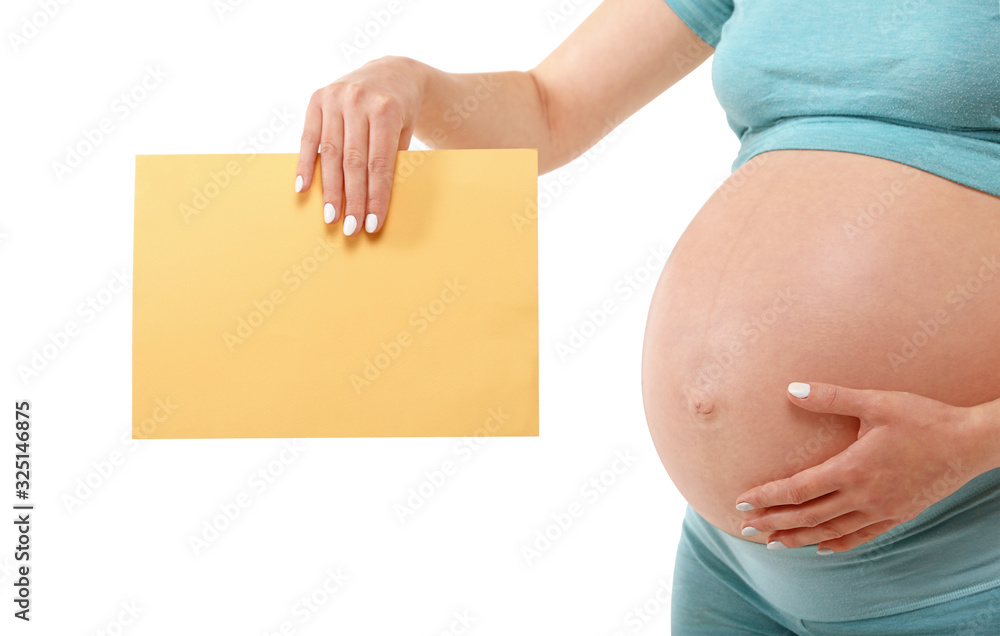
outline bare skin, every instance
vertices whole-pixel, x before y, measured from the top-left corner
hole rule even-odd
[[[1000,467],[1000,399],[969,407],[955,406],[910,392],[861,389],[814,382],[789,384],[788,400],[799,407],[818,413],[847,415],[858,419],[861,425],[857,441],[829,460],[788,477],[757,486],[737,497],[737,509],[747,515],[742,528],[744,537],[767,532],[768,547],[775,549],[815,545],[820,556],[852,549],[912,519],[937,502],[955,493],[977,476]]]
[[[969,284],[1000,251],[1000,199],[888,160],[841,152],[782,150],[761,154],[732,175],[704,206],[678,242],[661,276],[649,311],[643,355],[643,394],[649,428],[659,455],[679,491],[710,523],[735,536],[762,543],[767,536],[741,537],[747,516],[733,508],[737,495],[825,462],[858,441],[859,417],[814,412],[791,404],[784,391],[790,381],[817,381],[862,388],[910,392],[962,408],[1000,398],[1000,350],[992,341],[1000,326],[1000,272],[971,291]],[[305,188],[322,186],[328,223],[343,221],[346,234],[378,231],[385,225],[396,151],[407,148],[414,134],[432,148],[537,148],[541,175],[573,161],[617,125],[705,61],[714,50],[694,34],[662,0],[606,0],[554,51],[532,70],[481,74],[451,74],[404,57],[381,57],[315,92],[307,110],[297,174]],[[904,340],[925,327],[926,341],[907,350]],[[318,151],[323,184],[310,183]],[[976,446],[963,434],[949,453]],[[457,114],[456,105],[475,97],[477,108]],[[975,435],[995,437],[995,432],[977,427]]]
[[[714,50],[700,39],[661,0],[606,0],[557,48],[532,70],[465,74],[448,73],[403,56],[375,59],[314,93],[307,108],[296,177],[302,177],[302,191],[309,189],[319,150],[327,222],[353,217],[353,234],[363,227],[377,231],[384,226],[397,150],[407,148],[414,134],[431,148],[537,148],[540,175],[573,161],[636,111],[674,84],[709,57]],[[455,110],[468,98],[478,100],[472,112]],[[378,221],[365,224],[369,214]]]
[[[994,336],[1000,329],[1000,270],[1000,221],[1000,199],[892,161],[848,153],[806,150],[782,150],[763,154],[740,169],[709,199],[676,244],[654,292],[644,340],[643,391],[647,420],[659,455],[679,491],[701,515],[724,532],[764,544],[769,536],[741,537],[745,514],[734,509],[739,494],[821,463],[858,441],[858,417],[810,412],[790,403],[785,392],[789,383],[805,379],[851,387],[909,392],[956,406],[975,406],[1000,398],[1000,350]],[[972,445],[958,426],[944,451],[958,458]],[[860,228],[859,217],[886,192],[892,193],[893,202]],[[922,469],[913,453],[912,470]]]

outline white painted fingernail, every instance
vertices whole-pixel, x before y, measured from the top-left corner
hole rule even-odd
[[[740,511],[749,511],[755,508],[748,502],[741,502],[736,505],[736,509]]]
[[[348,216],[344,218],[343,230],[345,235],[352,235],[355,231],[357,227],[357,219],[353,216]]]
[[[324,206],[324,216],[325,222],[329,224],[333,222],[335,217],[335,211],[334,206],[330,203],[326,203]]]
[[[794,383],[789,384],[788,389],[789,393],[795,397],[800,398],[807,398],[810,394],[810,385],[806,383],[792,382]]]
[[[741,534],[748,537],[753,536],[759,533],[757,529],[751,526],[748,526],[742,529]]]
[[[788,546],[786,546],[778,540],[774,540],[767,544],[767,548],[772,550],[777,549],[784,549]]]
[[[303,178],[300,174],[296,179],[295,184],[295,190],[297,193],[302,191],[303,185]]]
[[[376,215],[372,214],[367,214],[365,221],[365,226],[366,232],[370,233],[374,232],[378,224],[378,219]]]
[[[835,553],[832,549],[823,547],[825,548],[820,548],[817,550],[817,554],[822,555],[827,555]]]

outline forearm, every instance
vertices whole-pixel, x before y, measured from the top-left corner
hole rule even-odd
[[[554,168],[550,142],[550,130],[544,101],[532,75],[528,72],[510,71],[479,73],[448,73],[409,58],[402,58],[420,78],[422,102],[414,128],[414,135],[432,148],[537,148],[539,153],[539,169],[541,174]]]
[[[604,0],[566,39],[531,71],[505,71],[490,73],[447,73],[408,58],[400,58],[420,81],[421,103],[413,133],[433,148],[538,148],[539,175],[571,162],[643,106],[706,60],[714,50],[691,30],[665,2],[654,0]]]
[[[1000,467],[1000,399],[972,407],[973,418],[977,432],[977,438],[980,442],[985,456],[985,471]]]

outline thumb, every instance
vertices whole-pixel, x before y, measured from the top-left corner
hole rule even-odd
[[[788,385],[788,396],[791,402],[804,409],[816,412],[825,413],[839,414],[862,418],[867,409],[870,398],[871,391],[843,387],[831,384],[821,383],[813,383],[809,384],[794,382]]]

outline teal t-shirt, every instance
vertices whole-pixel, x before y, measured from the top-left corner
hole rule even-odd
[[[1000,197],[1000,0],[664,0],[697,35],[715,48],[711,77],[716,95],[741,143],[732,171],[760,152],[779,149],[827,149],[870,155],[909,165]]]

